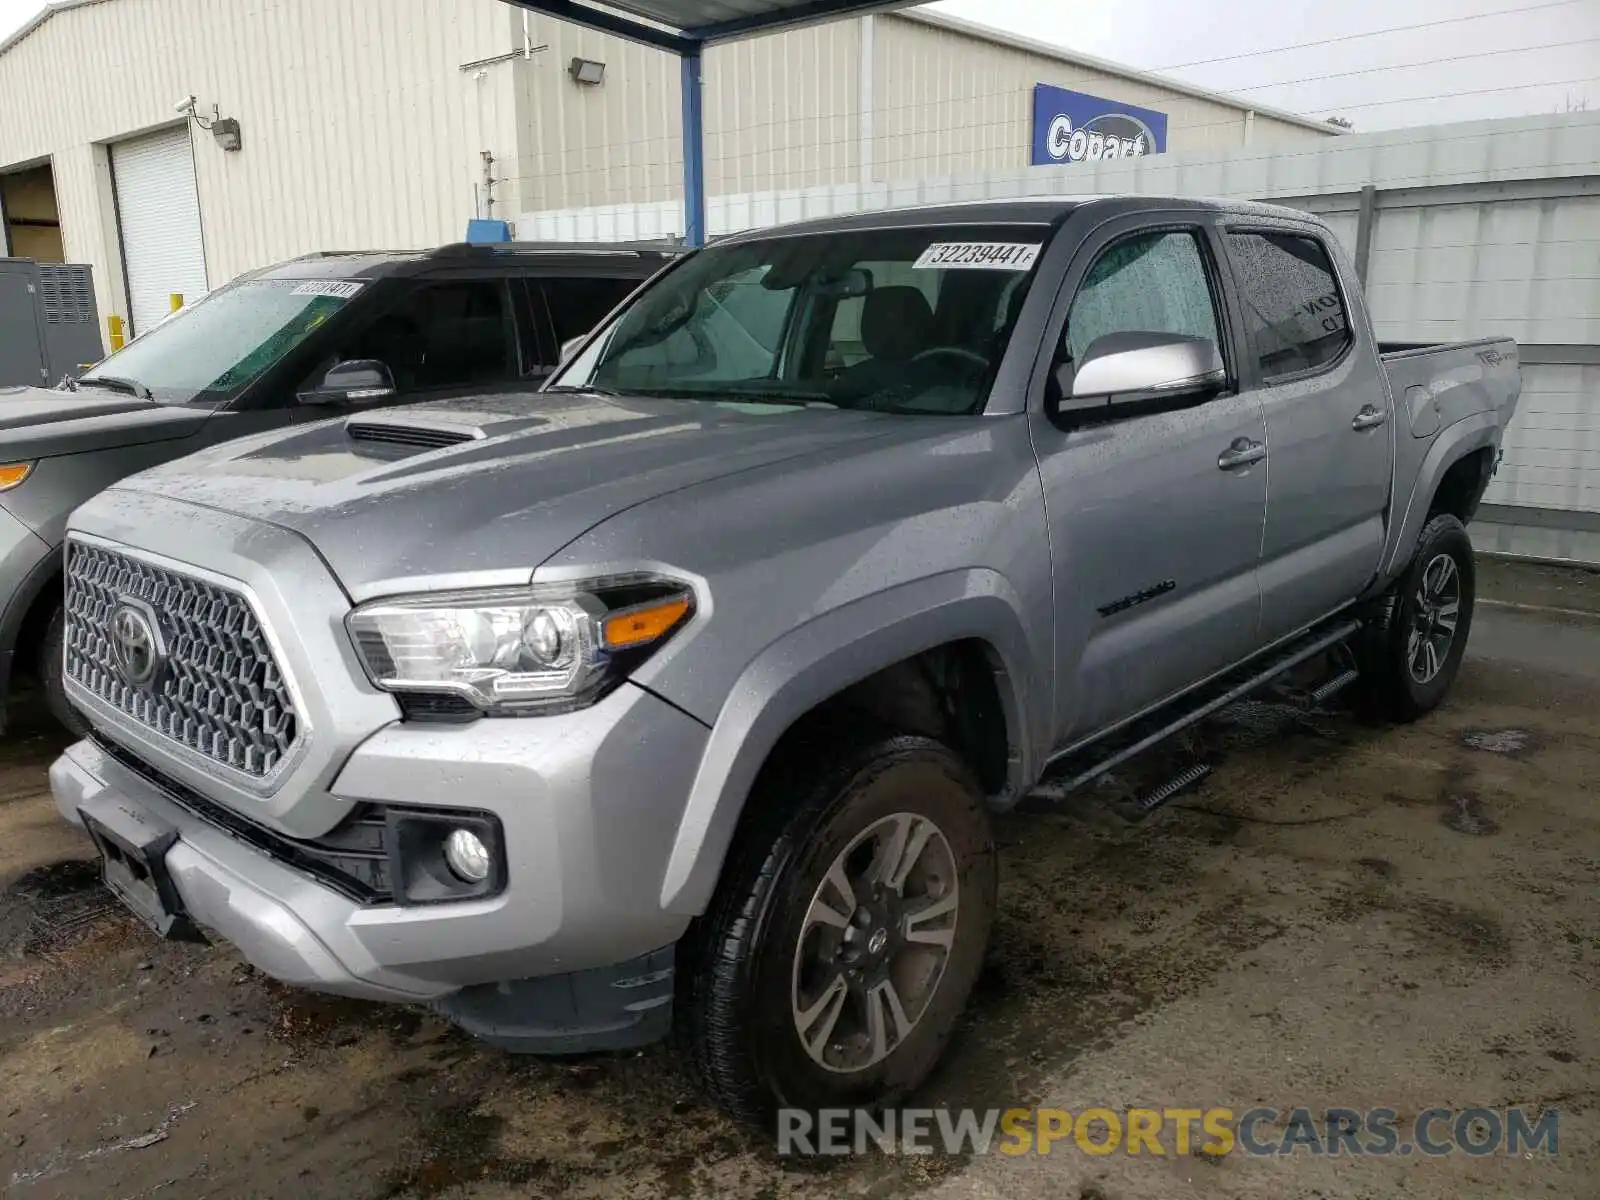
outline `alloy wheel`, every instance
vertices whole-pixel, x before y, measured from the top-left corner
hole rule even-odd
[[[1407,643],[1407,664],[1413,679],[1420,684],[1430,683],[1443,668],[1455,638],[1460,616],[1461,586],[1460,574],[1452,555],[1441,553],[1432,558],[1423,572],[1413,603],[1413,613]]]
[[[838,853],[815,891],[806,912],[793,959],[791,995],[794,1028],[811,1059],[827,1071],[856,1073],[878,1064],[906,1040],[929,1007],[944,974],[955,939],[960,901],[956,862],[947,838],[934,822],[918,814],[899,811],[874,822]]]

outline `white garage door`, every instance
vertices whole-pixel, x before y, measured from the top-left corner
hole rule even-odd
[[[198,299],[208,290],[189,130],[185,127],[112,144],[111,153],[133,334],[146,332],[170,311],[170,294],[181,293],[187,302]]]

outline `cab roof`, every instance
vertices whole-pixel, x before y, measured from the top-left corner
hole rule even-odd
[[[720,243],[760,239],[767,236],[805,235],[950,224],[990,225],[1015,224],[1052,225],[1062,220],[1081,204],[1096,197],[1072,196],[1045,197],[946,203],[870,211],[807,220],[733,234],[716,240]]]
[[[1059,195],[931,204],[826,217],[736,233],[715,240],[719,243],[758,240],[769,237],[941,225],[1016,225],[1059,226],[1077,209],[1090,205],[1106,208],[1107,215],[1141,209],[1190,210],[1311,219],[1305,212],[1257,202],[1207,198],[1124,194],[1087,194],[1083,195]]]
[[[427,250],[389,251],[377,250],[321,251],[263,268],[250,276],[257,279],[374,279],[412,276],[480,267],[497,270],[513,263],[528,274],[579,272],[642,278],[653,273],[683,249],[668,243],[508,243],[482,244],[458,243]]]

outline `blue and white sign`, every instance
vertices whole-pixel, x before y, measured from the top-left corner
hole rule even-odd
[[[1160,153],[1166,150],[1167,116],[1163,113],[1041,83],[1034,88],[1031,164],[1054,165]]]

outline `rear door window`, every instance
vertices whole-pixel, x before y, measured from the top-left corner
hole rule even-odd
[[[1264,378],[1269,379],[1325,368],[1339,358],[1352,341],[1345,306],[1329,254],[1321,242],[1309,235],[1263,232],[1232,232],[1228,236],[1246,327]]]

